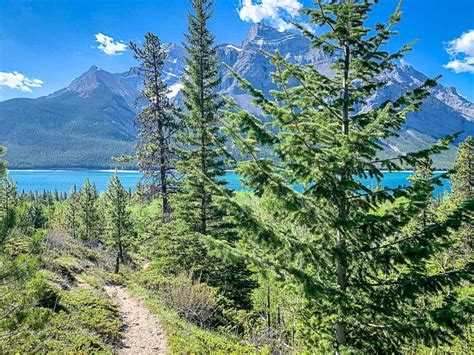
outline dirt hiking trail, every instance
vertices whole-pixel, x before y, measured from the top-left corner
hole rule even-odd
[[[125,287],[119,286],[106,286],[105,291],[118,306],[120,315],[124,326],[121,342],[115,352],[118,354],[142,355],[153,354],[166,354],[167,351],[165,334],[155,318],[141,302],[131,296]]]

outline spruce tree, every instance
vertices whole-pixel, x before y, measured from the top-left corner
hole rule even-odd
[[[0,179],[3,179],[6,175],[6,163],[3,158],[6,152],[6,149],[2,146],[0,146]]]
[[[384,158],[380,156],[383,146],[382,141],[400,130],[409,112],[419,110],[430,89],[436,85],[436,79],[431,79],[393,100],[388,99],[377,106],[368,106],[369,100],[385,83],[379,75],[392,69],[410,48],[409,44],[394,53],[386,52],[386,46],[401,18],[400,3],[386,24],[377,23],[374,28],[367,27],[369,15],[376,1],[348,0],[317,1],[314,8],[306,9],[304,13],[318,30],[313,33],[307,25],[294,24],[309,38],[315,48],[333,57],[332,75],[321,74],[315,66],[290,63],[278,53],[268,55],[275,67],[273,78],[278,88],[268,97],[239,77],[242,86],[254,96],[256,104],[264,115],[273,119],[271,123],[235,107],[227,115],[226,133],[233,137],[234,144],[248,159],[238,165],[237,171],[257,196],[264,196],[272,201],[272,206],[267,212],[274,218],[266,218],[229,197],[227,202],[242,227],[242,240],[238,252],[259,266],[262,271],[273,270],[290,285],[305,294],[307,306],[305,321],[306,340],[312,348],[339,353],[354,351],[379,352],[400,352],[416,343],[435,346],[452,338],[465,318],[462,313],[467,311],[453,306],[456,293],[449,292],[472,273],[472,266],[466,265],[432,274],[429,264],[437,253],[448,247],[451,229],[456,229],[468,218],[467,211],[473,209],[473,201],[467,202],[452,212],[445,221],[432,223],[407,237],[403,230],[415,216],[419,216],[426,204],[428,179],[434,184],[439,178],[433,177],[395,188],[372,188],[364,186],[360,179],[370,177],[382,180],[383,170],[397,171],[406,166],[414,166],[447,148],[455,137],[446,137],[425,150]],[[421,305],[419,300],[436,293],[439,302]],[[261,158],[258,154],[262,147],[268,148],[271,158]]]
[[[193,264],[192,271],[212,286],[217,287],[232,308],[250,308],[250,292],[255,286],[255,282],[251,279],[252,274],[242,260],[219,257],[211,254],[206,246],[208,238],[223,240],[236,244],[237,240],[234,224],[230,222],[226,211],[220,202],[220,193],[213,187],[216,185],[228,194],[234,193],[226,187],[227,182],[222,178],[225,174],[225,159],[227,154],[225,150],[226,139],[220,131],[223,101],[217,92],[221,80],[219,76],[220,68],[217,55],[217,48],[214,43],[215,38],[208,27],[213,14],[214,0],[191,0],[192,12],[188,14],[188,31],[184,45],[187,52],[185,72],[183,79],[184,111],[181,115],[185,130],[178,137],[181,144],[180,160],[176,167],[182,176],[181,185],[182,190],[178,197],[176,215],[178,219],[184,221],[189,230],[184,238],[195,239],[187,245],[191,256],[188,261]],[[199,260],[195,260],[194,254],[200,254]]]
[[[414,175],[409,178],[412,183],[416,185],[420,196],[416,202],[420,210],[420,214],[414,217],[405,230],[408,234],[413,233],[417,230],[426,228],[428,225],[436,220],[436,214],[435,203],[433,195],[435,188],[434,183],[441,183],[441,178],[446,175],[438,176],[436,180],[433,180],[434,173],[432,160],[428,158],[424,159],[420,159],[417,163],[415,167]]]
[[[85,182],[79,195],[78,214],[79,219],[78,230],[78,237],[87,242],[98,243],[101,228],[100,223],[100,219],[97,202],[98,194],[95,184],[93,184],[87,179]]]
[[[151,33],[147,33],[142,48],[131,42],[130,47],[135,57],[139,62],[139,66],[133,70],[143,78],[143,84],[144,88],[141,92],[141,96],[147,103],[140,113],[137,118],[139,126],[139,141],[137,147],[137,158],[139,167],[151,184],[151,193],[161,196],[163,221],[168,221],[171,211],[170,194],[174,188],[173,183],[174,161],[175,152],[173,146],[175,136],[179,129],[179,125],[176,119],[176,109],[168,96],[170,92],[162,77],[164,65],[167,57],[167,53],[159,38]]]
[[[128,249],[131,243],[131,239],[133,232],[133,226],[131,217],[131,213],[129,209],[129,201],[130,197],[126,190],[121,183],[117,172],[110,180],[105,194],[107,230],[107,243],[113,248],[116,253],[115,273],[119,272],[121,263],[124,263],[126,250]]]
[[[35,277],[40,261],[38,256],[39,252],[38,245],[43,236],[41,232],[31,235],[16,231],[17,225],[16,215],[17,205],[17,196],[16,185],[8,179],[6,162],[2,159],[6,150],[0,145],[0,320],[0,336],[3,340],[12,338],[23,330],[31,331],[31,326],[35,321],[39,323],[47,321],[47,311],[36,307],[39,303],[38,292],[46,284],[39,284]],[[2,348],[0,351],[9,351],[11,350]]]
[[[182,197],[184,204],[183,218],[187,221],[193,230],[205,235],[219,228],[223,210],[217,206],[214,197],[216,191],[210,188],[208,180],[216,184],[226,185],[225,181],[217,179],[225,174],[223,148],[226,139],[219,133],[220,109],[224,104],[217,93],[217,89],[221,81],[219,77],[219,68],[214,36],[208,28],[208,23],[213,14],[213,0],[191,0],[193,12],[188,15],[188,32],[186,36],[188,42],[183,45],[187,51],[185,74],[182,80],[184,86],[183,91],[185,112],[182,116],[186,131],[179,137],[184,147],[180,153],[182,159],[178,167],[183,176],[183,183],[184,193]]]
[[[9,230],[14,226],[16,217],[16,213],[17,199],[18,197],[16,184],[9,178],[5,170],[3,177],[0,177],[0,244],[5,239],[7,235]]]
[[[42,200],[39,199],[32,202],[28,203],[23,206],[24,209],[19,222],[20,226],[24,228],[28,228],[32,230],[36,230],[46,228],[47,226],[48,219],[45,212],[46,208]]]
[[[474,141],[472,136],[468,136],[465,141],[460,144],[457,153],[457,155],[451,176],[453,194],[458,197],[460,201],[465,201],[474,199]]]
[[[440,219],[444,220],[449,213],[454,210],[474,199],[474,145],[472,136],[468,136],[466,140],[459,145],[455,162],[450,172],[450,178],[452,186],[452,192],[443,199],[440,208]],[[474,223],[473,219],[474,215],[473,213],[470,220],[463,224],[459,230],[453,231],[453,235],[457,241],[457,245],[453,247],[449,254],[451,255],[449,259],[452,264],[456,263],[455,260],[470,260],[474,243]]]
[[[0,246],[5,239],[7,235],[9,230],[13,227],[15,220],[15,208],[14,210],[17,194],[16,185],[9,179],[7,174],[6,163],[3,159],[6,149],[0,146]]]
[[[75,184],[71,191],[69,198],[67,199],[66,216],[66,226],[68,231],[73,238],[78,238],[79,220],[79,193]]]

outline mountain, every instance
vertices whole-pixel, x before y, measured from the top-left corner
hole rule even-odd
[[[71,82],[69,86],[48,96],[35,99],[16,99],[0,102],[0,143],[10,148],[7,157],[11,167],[31,168],[36,167],[50,168],[59,167],[112,167],[111,156],[132,153],[136,136],[132,121],[143,102],[137,99],[141,86],[140,78],[131,71],[120,73],[110,73],[93,66],[85,73]],[[300,34],[292,32],[279,32],[270,26],[256,25],[250,29],[241,45],[225,44],[219,46],[218,54],[221,61],[268,95],[275,86],[271,80],[272,64],[262,52],[273,52],[277,50],[290,62],[316,66],[323,73],[331,75],[332,58],[311,47],[309,41]],[[432,92],[432,96],[425,101],[421,112],[410,114],[399,136],[383,142],[386,147],[385,155],[422,149],[446,134],[463,131],[457,143],[468,135],[474,135],[474,104],[465,99],[453,88],[438,85]],[[375,106],[388,98],[395,99],[407,90],[415,88],[427,79],[425,75],[407,64],[403,63],[392,71],[383,74],[380,79],[388,83],[368,101],[368,106]],[[167,48],[168,56],[164,69],[164,77],[170,88],[169,96],[178,104],[182,103],[181,80],[185,65],[185,50],[181,45],[169,44]],[[252,106],[252,98],[241,89],[226,67],[222,65],[221,74],[223,80],[220,89],[221,94],[234,98],[241,106],[258,114],[256,108]],[[438,167],[447,167],[454,159],[455,147],[440,157],[436,162]]]
[[[89,167],[97,167],[112,166],[111,156],[123,153],[128,154],[133,152],[135,137],[133,125],[135,114],[129,103],[134,99],[136,92],[116,75],[101,70],[93,66],[91,69],[76,79],[66,88],[48,96],[35,99],[13,99],[0,103],[0,142],[8,148],[7,159],[12,167],[30,168]]]

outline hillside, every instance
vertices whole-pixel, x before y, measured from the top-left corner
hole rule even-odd
[[[137,100],[140,88],[140,78],[128,72],[113,74],[93,66],[85,73],[73,81],[68,87],[48,96],[35,99],[16,99],[0,102],[0,143],[7,146],[9,150],[7,157],[12,168],[33,168],[84,167],[93,168],[113,166],[111,156],[133,153],[136,134],[133,121],[140,104]],[[332,59],[326,55],[311,48],[307,39],[294,32],[281,32],[264,25],[255,25],[240,45],[224,44],[219,47],[218,53],[222,62],[229,66],[259,89],[268,94],[275,87],[271,80],[272,65],[261,51],[273,52],[277,50],[291,62],[314,65],[323,73],[330,74]],[[474,105],[457,93],[456,89],[440,85],[433,90],[433,95],[425,101],[422,112],[410,114],[400,136],[385,142],[386,150],[384,154],[408,152],[425,147],[446,134],[463,131],[457,143],[470,134],[474,134]],[[428,77],[403,62],[397,69],[384,75],[382,79],[387,81],[387,85],[374,96],[370,105],[376,105],[386,99],[398,97],[401,93],[422,83]],[[170,96],[179,104],[182,100],[180,78],[183,74],[185,50],[182,46],[170,44],[168,48],[169,56],[165,66],[165,78],[170,88]],[[240,89],[236,81],[223,66],[221,73],[223,79],[220,89],[221,94],[234,98],[242,107],[253,110],[250,97]],[[441,168],[448,166],[454,158],[454,149],[437,158],[436,165]]]

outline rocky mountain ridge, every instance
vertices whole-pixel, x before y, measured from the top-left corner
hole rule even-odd
[[[48,96],[36,99],[16,99],[0,102],[0,143],[9,146],[8,160],[13,167],[112,167],[111,156],[132,152],[135,135],[133,120],[141,104],[137,100],[141,86],[140,78],[131,71],[120,73],[110,73],[93,65],[87,72],[72,81],[69,86]],[[254,25],[241,44],[223,44],[218,47],[218,54],[221,61],[265,93],[276,88],[269,74],[274,70],[269,60],[262,52],[273,52],[277,50],[292,63],[315,65],[323,73],[331,75],[332,58],[311,47],[307,39],[296,32],[279,32],[270,26]],[[432,92],[432,96],[424,102],[422,111],[410,114],[398,138],[393,138],[385,142],[387,150],[399,153],[420,149],[447,134],[464,131],[459,140],[474,133],[474,104],[465,99],[453,88],[438,85]],[[380,77],[388,83],[370,100],[369,105],[376,105],[388,98],[396,98],[404,92],[421,84],[428,77],[405,63],[403,63],[394,70]],[[185,64],[185,50],[181,45],[169,44],[167,50],[169,55],[164,68],[164,77],[170,89],[169,97],[179,104],[182,99],[180,79],[183,75]],[[255,111],[251,97],[241,90],[235,79],[223,65],[221,71],[222,81],[219,93],[231,97],[244,108]],[[439,166],[445,166],[453,159],[454,149],[442,158]],[[67,145],[76,141],[86,145],[81,149],[77,144]],[[37,158],[38,151],[44,151],[42,160]],[[38,143],[46,140],[50,143],[38,147]],[[101,143],[109,149],[101,149]]]

